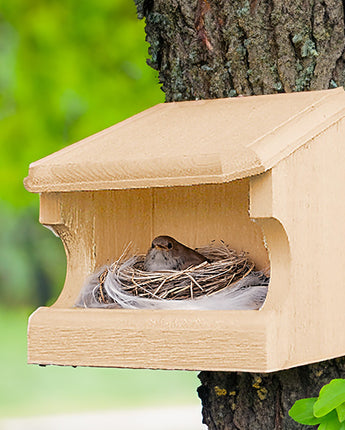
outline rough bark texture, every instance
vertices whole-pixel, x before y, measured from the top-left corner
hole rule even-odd
[[[225,97],[243,94],[247,95],[320,89],[345,85],[344,16],[344,2],[340,0],[298,0],[294,1],[272,0],[217,0],[136,0],[138,16],[146,19],[147,40],[150,44],[149,52],[151,59],[147,61],[153,68],[158,70],[162,88],[166,95],[166,101],[172,101]]]
[[[312,429],[317,427],[301,425],[293,421],[288,415],[288,411],[296,400],[307,397],[317,397],[322,386],[334,378],[345,377],[345,358],[328,361],[269,374],[232,373],[228,372],[201,372],[199,378],[202,384],[198,390],[203,406],[203,421],[210,430],[222,429],[231,430],[283,430]]]
[[[345,0],[297,0],[293,1],[273,0],[135,0],[139,18],[146,18],[146,31],[150,57],[148,64],[158,70],[162,88],[166,95],[166,101],[188,100],[323,89],[345,85],[345,55],[344,14]],[[203,405],[203,418],[210,430],[262,430],[284,430],[307,429],[289,418],[287,412],[296,399],[318,395],[320,388],[332,378],[345,376],[345,358],[334,360],[270,374],[261,374],[214,372],[201,372],[199,377],[202,384],[198,391]]]

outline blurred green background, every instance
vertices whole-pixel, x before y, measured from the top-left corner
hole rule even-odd
[[[157,74],[146,65],[148,46],[145,41],[144,22],[137,21],[134,2],[126,0],[0,0],[0,254],[0,417],[17,415],[58,413],[128,407],[167,405],[181,403],[198,403],[196,388],[198,384],[196,373],[134,370],[40,367],[26,365],[26,328],[28,315],[38,306],[54,302],[63,284],[65,268],[65,257],[60,241],[38,223],[38,197],[25,191],[22,182],[27,173],[29,163],[111,125],[164,100],[164,96],[159,87]]]

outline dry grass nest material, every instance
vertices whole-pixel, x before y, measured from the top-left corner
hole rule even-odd
[[[193,299],[203,296],[209,296],[226,288],[249,275],[255,268],[254,264],[249,258],[247,253],[237,253],[222,241],[218,243],[212,241],[210,245],[196,249],[199,253],[205,256],[209,261],[180,271],[148,272],[144,270],[144,263],[145,255],[136,255],[130,258],[128,248],[120,258],[104,270],[98,277],[99,282],[93,293],[95,298],[102,304],[107,304],[115,302],[107,294],[104,287],[104,282],[109,272],[113,275],[120,284],[123,292],[133,296],[137,296],[152,299],[171,299],[180,300]]]

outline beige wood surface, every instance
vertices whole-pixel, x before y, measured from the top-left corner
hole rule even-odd
[[[274,321],[269,313],[263,313],[255,311],[156,311],[39,308],[30,318],[28,339],[29,343],[28,358],[29,363],[88,366],[204,370],[230,370],[260,371],[273,368],[271,350],[276,350],[274,331]]]
[[[344,95],[339,91],[326,92],[325,100],[319,93],[310,96],[322,101],[314,108],[306,107],[302,114],[288,121],[291,135],[286,134],[285,155],[278,160],[274,155],[273,146],[281,147],[282,126],[267,131],[268,138],[258,146],[257,153],[267,153],[266,159],[273,166],[263,173],[227,183],[188,186],[190,177],[185,175],[185,186],[101,191],[46,192],[41,195],[40,221],[54,230],[62,238],[67,254],[67,275],[62,293],[56,304],[50,308],[40,308],[31,317],[28,329],[28,358],[31,363],[91,366],[178,369],[196,369],[268,372],[345,355],[345,281],[345,204],[343,187],[345,182],[345,118],[334,107]],[[271,278],[267,300],[260,311],[142,311],[83,309],[73,309],[73,304],[87,275],[97,267],[119,256],[128,242],[132,241],[137,252],[146,252],[154,235],[170,234],[191,247],[204,245],[212,239],[222,239],[238,250],[248,251],[260,269],[270,264]],[[315,134],[302,124],[308,124],[322,104],[324,121]],[[280,96],[271,96],[273,118],[277,107],[274,101]],[[242,124],[243,137],[249,128]],[[293,99],[282,97],[289,104]],[[72,156],[67,149],[63,156]]]
[[[174,186],[208,183],[221,183],[261,173],[267,170],[344,115],[345,103],[345,94],[342,88],[331,90],[285,94],[170,103],[158,105],[30,165],[29,174],[25,181],[26,188],[33,192],[72,191]]]
[[[344,194],[345,172],[345,119],[343,118],[297,151],[289,158],[281,162],[272,172],[273,216],[278,219],[288,233],[289,246],[291,258],[289,279],[290,287],[286,298],[280,300],[284,304],[283,312],[288,320],[289,328],[286,339],[290,346],[287,358],[288,362],[302,362],[317,361],[345,355],[345,276],[345,207]]]

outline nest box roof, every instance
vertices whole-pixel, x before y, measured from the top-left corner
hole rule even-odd
[[[113,126],[31,164],[28,176],[24,182],[28,191],[37,192],[115,189],[218,183],[226,182],[262,173],[289,155],[345,115],[345,91],[341,88],[331,90],[246,97],[168,103],[157,105]]]

